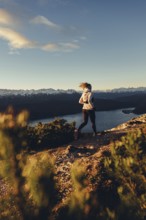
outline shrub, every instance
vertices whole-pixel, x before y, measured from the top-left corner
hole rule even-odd
[[[141,220],[146,217],[146,156],[145,152],[146,146],[146,140],[145,129],[141,129],[143,130],[138,130],[134,132],[129,133],[126,137],[124,137],[119,141],[112,144],[111,151],[111,155],[105,158],[104,161],[106,177],[108,179],[112,182],[111,186],[113,187],[111,192],[115,192],[115,196],[113,196],[118,198],[117,203],[114,210],[115,215],[115,219],[122,220],[123,218],[130,220],[130,219]],[[110,203],[109,206],[110,208]]]
[[[8,189],[8,191],[4,197],[0,196],[0,200],[1,204],[0,208],[1,210],[1,219],[7,218],[9,215],[9,218],[22,219],[25,215],[24,207],[26,202],[25,199],[23,192],[23,187],[24,179],[22,176],[22,172],[25,161],[25,155],[22,151],[26,144],[26,143],[23,137],[24,131],[27,121],[28,113],[25,111],[21,113],[17,116],[15,117],[11,111],[9,113],[9,110],[7,114],[1,114],[0,117],[0,163],[1,167],[0,172],[0,177],[4,180],[8,181],[8,186],[6,190]],[[14,208],[13,210],[12,208],[12,203]],[[16,209],[15,214],[14,213],[14,209]]]
[[[39,150],[50,147],[55,147],[68,143],[72,140],[73,140],[73,136],[75,127],[75,122],[69,123],[66,120],[62,119],[55,119],[55,120],[47,124],[38,123],[35,127],[27,126],[27,130],[26,133],[29,149],[38,150]]]
[[[3,189],[4,193],[0,197],[0,219],[39,219],[43,218],[44,220],[48,218],[51,208],[55,205],[55,201],[57,201],[57,193],[55,189],[54,176],[54,162],[51,155],[45,152],[39,158],[39,155],[37,156],[30,157],[29,153],[25,150],[24,150],[27,145],[25,140],[28,112],[23,112],[16,116],[15,117],[11,111],[7,114],[1,114],[0,117],[0,167],[1,165],[0,174],[0,180],[4,187]]]

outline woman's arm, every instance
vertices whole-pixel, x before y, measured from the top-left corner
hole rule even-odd
[[[80,105],[81,104],[84,104],[83,99],[83,95],[82,95],[79,100]]]
[[[91,93],[89,93],[88,100],[88,104],[92,107],[90,108],[94,108],[93,99],[93,94]]]

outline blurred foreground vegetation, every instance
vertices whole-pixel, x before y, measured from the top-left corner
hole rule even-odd
[[[141,220],[146,219],[146,128],[139,129],[132,132],[117,142],[111,143],[111,150],[103,152],[99,162],[95,167],[96,171],[93,176],[88,177],[87,172],[88,167],[83,161],[77,160],[72,164],[70,172],[73,190],[66,200],[55,213],[55,208],[60,201],[61,203],[59,191],[56,179],[55,160],[49,152],[43,149],[59,146],[70,141],[73,137],[74,123],[68,124],[66,121],[57,119],[53,122],[46,125],[38,124],[38,126],[33,128],[27,125],[28,114],[26,111],[22,112],[15,117],[11,111],[6,114],[0,114],[0,206],[0,219],[15,219],[24,220],[28,219],[59,220],[87,220],[91,219],[98,220]],[[39,153],[31,155],[32,150],[39,151]],[[93,189],[89,190],[90,184],[94,185]]]

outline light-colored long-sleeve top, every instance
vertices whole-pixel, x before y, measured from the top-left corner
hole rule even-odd
[[[79,103],[83,105],[83,108],[81,109],[92,110],[94,109],[93,98],[93,94],[90,89],[86,88],[83,90],[83,92],[79,100]]]

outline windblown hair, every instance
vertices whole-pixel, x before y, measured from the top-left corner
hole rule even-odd
[[[78,86],[83,89],[86,88],[91,89],[92,88],[91,84],[90,84],[86,82],[83,82]]]

